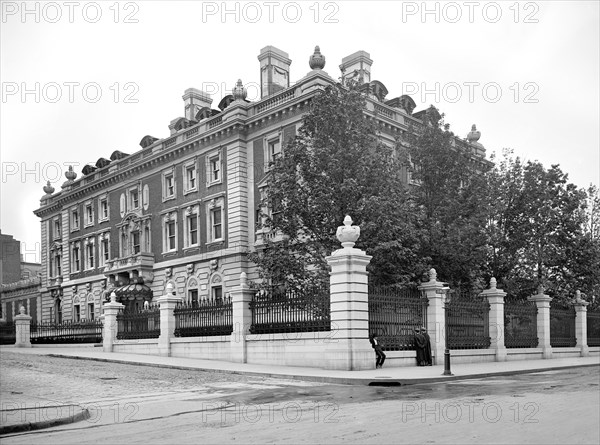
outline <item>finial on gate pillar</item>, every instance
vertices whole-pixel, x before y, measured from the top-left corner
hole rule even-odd
[[[166,289],[166,293],[169,295],[173,295],[175,294],[175,290],[173,285],[170,281],[167,285]]]
[[[24,306],[22,304],[19,309],[19,313],[22,315],[26,315],[25,314],[26,311]]]
[[[117,297],[115,292],[113,290],[110,296],[110,299],[111,303],[116,303],[116,297]]]
[[[429,272],[430,283],[431,282],[436,282],[437,280],[437,273],[435,269],[433,268],[431,268]]]
[[[497,288],[497,281],[494,276],[490,280],[490,289],[492,290],[496,290]]]
[[[337,239],[339,240],[344,248],[353,248],[357,239],[359,238],[360,234],[360,226],[352,226],[353,221],[349,215],[346,215],[343,222],[344,225],[338,227],[336,234]]]

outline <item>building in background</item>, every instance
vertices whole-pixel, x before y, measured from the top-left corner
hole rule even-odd
[[[44,320],[79,320],[100,317],[102,304],[114,289],[119,301],[131,308],[138,307],[164,294],[169,282],[188,302],[225,297],[231,288],[239,284],[240,272],[246,272],[250,280],[259,278],[254,265],[246,260],[245,253],[260,246],[262,239],[257,220],[271,162],[281,154],[286,141],[295,136],[312,99],[321,89],[338,81],[324,71],[325,59],[317,47],[309,62],[309,71],[292,85],[290,78],[292,62],[287,53],[268,45],[258,55],[262,99],[255,102],[246,101],[247,93],[241,82],[213,108],[213,97],[192,87],[184,92],[184,116],[172,120],[169,125],[170,135],[162,139],[147,135],[140,140],[140,150],[113,151],[108,158],[100,157],[94,165],[85,165],[81,177],[70,168],[59,192],[48,182],[36,214],[41,219],[42,259],[40,314]],[[414,113],[415,103],[408,95],[386,100],[387,90],[383,83],[371,79],[372,61],[366,51],[359,51],[341,60],[341,77],[360,79],[368,88],[367,114],[381,124],[383,141],[393,145],[397,135],[413,126],[426,125],[436,119],[434,107]],[[476,132],[464,141],[457,138],[455,145],[470,152],[475,160],[486,164],[484,149]]]
[[[21,305],[25,307],[28,314],[33,317],[33,321],[37,321],[37,315],[41,306],[41,296],[40,292],[41,280],[40,273],[42,264],[22,261],[20,241],[14,239],[13,236],[0,233],[0,250],[1,254],[0,261],[0,320],[12,321],[12,317],[18,313]]]

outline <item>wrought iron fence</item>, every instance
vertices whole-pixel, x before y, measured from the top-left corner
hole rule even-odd
[[[203,300],[189,304],[181,303],[174,310],[175,322],[176,326],[173,334],[177,337],[207,336],[230,335],[233,330],[233,314],[231,297],[226,297],[222,299],[209,299]]]
[[[575,307],[569,307],[551,303],[550,308],[550,343],[551,347],[571,347],[576,346],[575,321],[576,318]]]
[[[586,315],[587,317],[587,343],[589,347],[596,346],[600,346],[600,307],[598,307],[594,310],[588,311]]]
[[[491,339],[489,333],[489,312],[490,306],[487,300],[469,292],[455,291],[451,291],[451,301],[447,305],[446,334],[448,337],[448,345],[449,349],[487,349],[491,344]]]
[[[538,311],[537,306],[534,302],[526,300],[506,300],[504,307],[504,341],[506,348],[526,348],[537,347],[539,342],[537,332],[537,315]]]
[[[152,305],[147,308],[136,310],[121,310],[117,315],[117,324],[118,330],[117,335],[117,339],[145,339],[158,338],[160,335],[160,310],[158,305]]]
[[[102,343],[102,336],[103,324],[101,320],[83,320],[79,321],[64,321],[60,323],[50,322],[52,321],[31,323],[30,328],[30,340],[32,344],[57,344],[80,343]]]
[[[252,319],[250,330],[251,334],[270,333],[305,332],[326,331],[331,330],[329,288],[312,288],[304,291],[290,290],[261,290],[256,292],[250,304]]]
[[[16,340],[16,336],[15,325],[14,320],[9,322],[0,322],[0,344],[4,345],[8,345],[15,344]]]
[[[427,312],[428,300],[421,291],[415,288],[397,288],[386,286],[369,286],[369,333],[376,333],[383,350],[389,351],[410,350],[415,350],[414,337],[414,329],[427,325]]]

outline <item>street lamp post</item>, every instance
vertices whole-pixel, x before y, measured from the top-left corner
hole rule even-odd
[[[451,301],[451,295],[449,292],[449,288],[444,288],[445,292],[444,297],[444,304],[445,326],[445,341],[444,364],[444,369],[443,376],[452,376],[451,369],[449,342],[448,315],[449,305]]]

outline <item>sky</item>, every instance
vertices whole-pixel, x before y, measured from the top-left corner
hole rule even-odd
[[[524,160],[538,160],[548,167],[558,163],[576,186],[600,185],[599,99],[600,1],[474,2],[350,1],[268,1],[264,2],[142,1],[117,2],[113,0],[90,2],[1,2],[0,43],[0,166],[0,231],[19,239],[24,261],[40,262],[40,220],[34,215],[47,180],[59,191],[70,164],[81,179],[83,166],[118,150],[131,154],[141,149],[139,143],[143,136],[168,137],[170,120],[184,115],[183,92],[191,86],[212,94],[214,109],[240,78],[246,86],[249,100],[258,100],[259,64],[257,57],[262,48],[270,44],[290,54],[292,83],[310,72],[308,61],[317,44],[326,58],[325,71],[337,79],[342,58],[362,49],[373,59],[371,79],[383,82],[389,91],[386,100],[409,93],[420,110],[435,104],[458,136],[465,137],[475,123],[488,157],[508,147]]]

